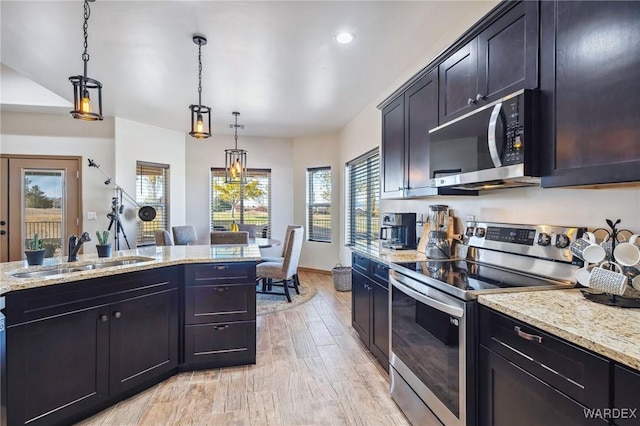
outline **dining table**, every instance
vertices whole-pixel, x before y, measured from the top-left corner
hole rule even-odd
[[[249,238],[249,244],[257,244],[260,249],[269,248],[275,247],[280,245],[281,241],[276,239],[268,238],[257,237],[255,238]]]

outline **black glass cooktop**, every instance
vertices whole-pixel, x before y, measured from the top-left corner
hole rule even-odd
[[[558,282],[540,277],[526,275],[482,264],[461,260],[455,261],[447,260],[441,261],[431,260],[429,261],[396,263],[397,270],[418,280],[425,278],[430,278],[464,291],[479,290],[490,290],[502,288],[527,287],[547,286],[557,284]]]

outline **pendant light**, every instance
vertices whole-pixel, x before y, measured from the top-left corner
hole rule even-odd
[[[89,59],[88,48],[88,20],[90,16],[90,11],[89,2],[93,2],[96,0],[84,0],[84,23],[83,27],[84,33],[84,51],[82,55],[82,59],[84,63],[84,74],[76,76],[69,77],[74,89],[74,110],[69,113],[73,118],[91,121],[103,120],[102,107],[102,85],[99,81],[87,77],[87,71]],[[97,111],[92,102],[91,93],[94,94],[93,98],[94,102],[97,94]]]
[[[238,120],[239,112],[235,112],[231,113],[235,116],[235,124],[230,124],[229,127],[235,129],[235,149],[225,149],[225,182],[228,183],[247,184],[247,179],[246,168],[247,152],[246,150],[238,149],[238,138],[237,129],[239,128],[244,129],[244,125],[238,125]]]
[[[211,125],[210,108],[206,106],[202,105],[201,95],[202,91],[202,72],[201,47],[207,43],[207,40],[204,36],[196,35],[193,38],[193,42],[198,45],[198,104],[188,106],[191,110],[191,131],[188,133],[195,138],[202,139],[211,137]]]

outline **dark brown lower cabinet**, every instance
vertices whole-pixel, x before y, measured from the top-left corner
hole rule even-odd
[[[485,347],[481,346],[479,353],[479,425],[484,426],[506,426],[519,425],[542,426],[557,425],[570,426],[593,425],[607,425],[607,420],[589,418],[586,414],[587,408],[533,375]]]
[[[256,287],[255,262],[235,262],[226,264],[208,264],[185,265],[185,313],[184,362],[181,368],[189,370],[251,364],[256,364]]]
[[[640,372],[615,364],[613,375],[614,386],[613,401],[613,408],[618,411],[614,412],[615,419],[614,420],[615,425],[622,426],[636,426],[640,425]]]
[[[389,355],[389,318],[388,267],[372,260],[366,262],[367,275],[361,274],[363,259],[358,260],[358,269],[352,268],[352,325],[359,335],[362,342],[372,353],[383,368],[388,371]]]
[[[171,267],[44,287],[7,294],[7,400],[9,425],[47,425],[72,423],[127,396],[129,391],[133,392],[157,383],[177,371],[179,350],[179,267]]]

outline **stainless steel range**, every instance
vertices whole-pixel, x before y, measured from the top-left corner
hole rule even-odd
[[[479,294],[502,292],[568,288],[573,286],[573,273],[582,265],[578,258],[574,261],[568,245],[581,236],[585,228],[479,222],[469,224],[465,232],[464,243],[457,246],[458,259],[436,260],[391,264],[389,279],[392,291],[390,307],[391,329],[391,395],[414,425],[428,425],[442,423],[448,425],[476,425],[476,342],[477,328],[475,300]]]

